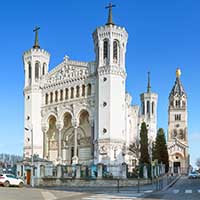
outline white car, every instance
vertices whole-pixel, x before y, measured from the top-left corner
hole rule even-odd
[[[18,178],[15,176],[11,174],[0,174],[0,184],[6,186],[4,187],[9,187],[10,185],[15,186],[23,187],[24,183],[24,181],[22,179]]]

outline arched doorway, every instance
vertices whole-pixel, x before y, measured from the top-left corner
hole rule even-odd
[[[78,151],[79,163],[86,164],[90,164],[91,159],[92,161],[93,150],[92,133],[91,126],[89,122],[89,115],[88,111],[84,110],[82,110],[79,115],[79,126],[77,132]]]
[[[62,158],[64,163],[67,164],[71,164],[73,163],[73,159],[74,157],[78,157],[78,162],[82,164],[89,164],[92,158],[92,143],[91,130],[91,126],[89,123],[89,114],[86,110],[82,110],[79,115],[78,118],[78,127],[74,127],[72,124],[72,117],[70,113],[66,113],[64,116],[63,121],[64,119],[64,125],[62,131]]]

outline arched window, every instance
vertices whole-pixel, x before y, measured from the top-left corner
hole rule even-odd
[[[29,61],[28,66],[28,78],[31,80],[32,73],[30,72],[32,71],[31,68],[31,63]]]
[[[39,78],[39,62],[36,62],[35,65],[35,76],[36,82]]]
[[[76,86],[76,97],[79,97],[80,95],[80,87],[78,86]]]
[[[63,90],[60,90],[60,101],[64,100],[63,99]]]
[[[82,96],[85,96],[85,85],[82,85]]]
[[[145,104],[146,103],[142,102],[142,112],[143,116],[145,113]]]
[[[118,41],[115,40],[113,43],[113,62],[116,63],[117,63],[118,59],[118,50],[119,48]]]
[[[47,106],[48,102],[48,96],[50,95],[46,94],[45,97],[45,103]]]
[[[103,46],[103,55],[104,57],[103,56],[104,59],[108,58],[108,41],[105,40]]]
[[[154,102],[152,102],[152,114],[154,114]]]
[[[42,75],[45,75],[46,67],[46,63],[44,63],[43,66],[42,71]]]
[[[87,87],[87,95],[90,96],[91,94],[91,88],[92,90],[91,85],[92,84],[88,84]]]
[[[174,131],[173,138],[177,137],[177,130],[175,128]]]
[[[150,103],[151,102],[147,101],[147,114],[151,113],[150,112]]]
[[[67,87],[65,90],[65,100],[68,100],[69,96],[69,91]]]
[[[74,98],[74,88],[72,86],[71,91],[71,99]]]
[[[53,103],[53,92],[51,92],[50,95],[50,103]]]
[[[59,101],[58,100],[58,91],[55,91],[55,102]]]

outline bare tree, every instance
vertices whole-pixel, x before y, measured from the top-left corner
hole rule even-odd
[[[138,137],[137,136],[134,140],[134,142],[130,144],[129,149],[134,155],[137,160],[138,163],[140,156],[140,141]]]
[[[200,168],[200,158],[197,158],[196,163],[197,167]]]

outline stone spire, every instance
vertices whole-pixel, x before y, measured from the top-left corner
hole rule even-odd
[[[39,49],[40,48],[39,44],[38,35],[38,30],[41,28],[36,26],[34,30],[32,31],[35,32],[35,39],[33,48],[35,49]]]
[[[151,91],[150,77],[150,72],[148,72],[148,82],[147,89],[147,93],[150,93]]]
[[[114,23],[112,19],[112,8],[117,6],[113,5],[111,4],[113,3],[109,3],[109,6],[104,7],[107,9],[109,9],[108,19],[106,25],[114,25]]]

